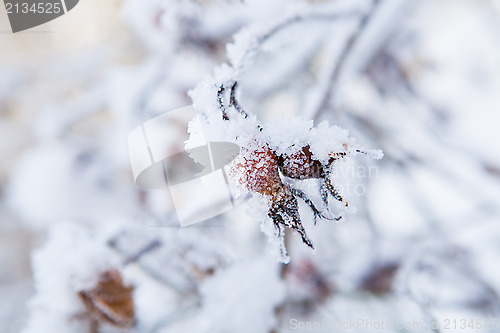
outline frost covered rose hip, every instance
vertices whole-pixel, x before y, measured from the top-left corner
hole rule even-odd
[[[130,328],[134,326],[136,322],[134,306],[134,302],[132,297],[133,287],[125,285],[120,273],[115,270],[110,270],[102,273],[97,284],[94,288],[88,290],[80,291],[79,295],[86,307],[91,319],[94,320],[96,325],[102,322],[108,323],[120,328]]]
[[[320,161],[314,159],[309,145],[306,145],[297,152],[292,154],[286,154],[280,155],[279,159],[279,163],[280,169],[283,175],[290,178],[298,179],[303,180],[301,179],[321,178],[324,174],[323,166]]]
[[[241,161],[239,161],[235,167],[240,176],[239,182],[246,187],[249,191],[271,196],[279,190],[283,185],[280,178],[278,168],[278,158],[273,150],[268,147],[268,145],[255,142],[255,144],[250,147],[243,147],[241,153]]]

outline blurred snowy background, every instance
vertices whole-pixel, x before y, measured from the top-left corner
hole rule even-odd
[[[500,0],[265,1],[195,0],[83,0],[73,11],[53,22],[19,34],[11,35],[5,11],[0,10],[0,332],[239,332],[266,333],[312,331],[305,326],[314,322],[343,323],[351,321],[393,322],[393,332],[458,331],[500,332],[500,271],[500,80]],[[317,249],[315,254],[294,234],[286,235],[291,264],[281,265],[269,251],[266,237],[260,230],[260,223],[248,215],[246,204],[209,221],[185,228],[177,226],[168,192],[142,190],[133,182],[126,141],[132,129],[154,116],[192,103],[187,93],[226,59],[226,46],[242,28],[270,24],[289,14],[323,9],[350,15],[332,19],[304,20],[288,26],[266,40],[240,82],[242,105],[263,120],[297,116],[342,126],[367,147],[383,149],[385,157],[368,165],[361,157],[352,171],[375,166],[377,171],[368,175],[346,174],[358,187],[346,187],[344,194],[358,210],[339,223],[320,221],[313,227],[312,215],[301,209],[306,228]],[[135,304],[134,327],[127,320],[127,312],[105,299],[104,291],[91,292],[107,270],[117,272],[134,291],[118,295]],[[432,321],[440,321],[441,330],[426,327]],[[375,331],[362,325],[345,331]],[[403,330],[395,326],[400,322],[410,324]]]

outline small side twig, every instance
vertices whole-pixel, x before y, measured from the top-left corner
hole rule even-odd
[[[235,82],[232,86],[230,92],[230,99],[229,106],[233,106],[236,110],[246,118],[248,117],[248,115],[239,104],[236,97],[236,90],[238,86],[238,82]]]
[[[225,88],[224,85],[221,85],[217,93],[217,98],[219,109],[221,110],[222,116],[224,120],[229,120],[229,118],[227,114],[226,109],[224,105],[223,98],[225,92]]]
[[[128,257],[124,262],[124,266],[137,261],[144,255],[156,249],[162,245],[161,241],[157,240],[153,240],[146,245],[136,253]]]

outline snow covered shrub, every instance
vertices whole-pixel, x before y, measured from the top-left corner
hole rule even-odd
[[[330,126],[326,121],[314,128],[314,122],[297,118],[285,119],[260,125],[255,115],[243,109],[238,99],[238,83],[250,69],[254,58],[262,44],[279,32],[297,22],[312,20],[349,19],[354,13],[339,13],[338,8],[334,6],[311,6],[300,9],[285,18],[264,26],[259,25],[245,29],[234,37],[234,43],[227,45],[227,51],[231,64],[223,64],[215,69],[213,76],[209,76],[190,92],[195,107],[200,113],[192,122],[190,126],[191,137],[186,143],[186,148],[191,146],[203,136],[207,141],[220,141],[237,143],[241,148],[241,153],[232,163],[229,172],[236,184],[253,193],[265,197],[267,208],[267,216],[261,216],[263,224],[273,223],[275,231],[270,237],[277,240],[281,262],[289,262],[284,240],[286,227],[297,231],[306,245],[314,250],[314,245],[308,237],[300,217],[297,198],[303,200],[313,212],[315,224],[317,218],[340,221],[342,212],[333,216],[329,211],[329,197],[349,206],[335,186],[331,176],[336,161],[342,159],[350,159],[359,154],[364,154],[370,158],[379,159],[384,155],[378,150],[369,150],[358,145],[355,139],[350,137],[347,131],[337,126]],[[304,191],[288,183],[286,179],[316,179],[320,181],[320,189],[324,210],[319,209]]]
[[[336,188],[331,176],[336,161],[340,159],[349,159],[359,154],[378,159],[382,157],[382,151],[368,150],[359,146],[354,139],[349,137],[347,131],[324,122],[317,127],[313,127],[313,122],[296,118],[262,125],[258,124],[256,117],[243,110],[236,101],[234,91],[237,83],[232,83],[228,107],[224,106],[222,93],[224,85],[219,90],[219,105],[216,109],[198,116],[191,125],[191,136],[193,140],[199,135],[204,135],[207,140],[233,142],[241,146],[241,153],[230,165],[230,176],[236,184],[252,193],[266,197],[267,204],[267,217],[264,217],[264,224],[269,217],[275,228],[275,236],[280,242],[280,259],[287,263],[287,253],[284,243],[284,228],[287,227],[297,231],[306,245],[314,249],[314,245],[307,236],[299,212],[297,198],[303,200],[313,212],[315,223],[317,218],[340,221],[342,212],[337,215],[332,215],[329,210],[329,197],[333,198],[348,207],[348,204]],[[324,210],[319,210],[305,192],[287,182],[286,178],[299,180],[314,179],[320,180],[320,189]],[[195,130],[202,128],[203,132]],[[197,97],[195,89],[194,98]]]

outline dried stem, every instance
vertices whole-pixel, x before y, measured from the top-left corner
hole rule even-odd
[[[327,85],[324,90],[324,93],[316,107],[311,114],[311,119],[317,120],[320,116],[327,108],[332,98],[333,93],[337,86],[340,76],[345,65],[353,53],[357,44],[373,17],[381,1],[379,0],[374,0],[371,7],[361,19],[357,29],[347,42],[337,62],[332,71],[329,75],[329,79]]]

